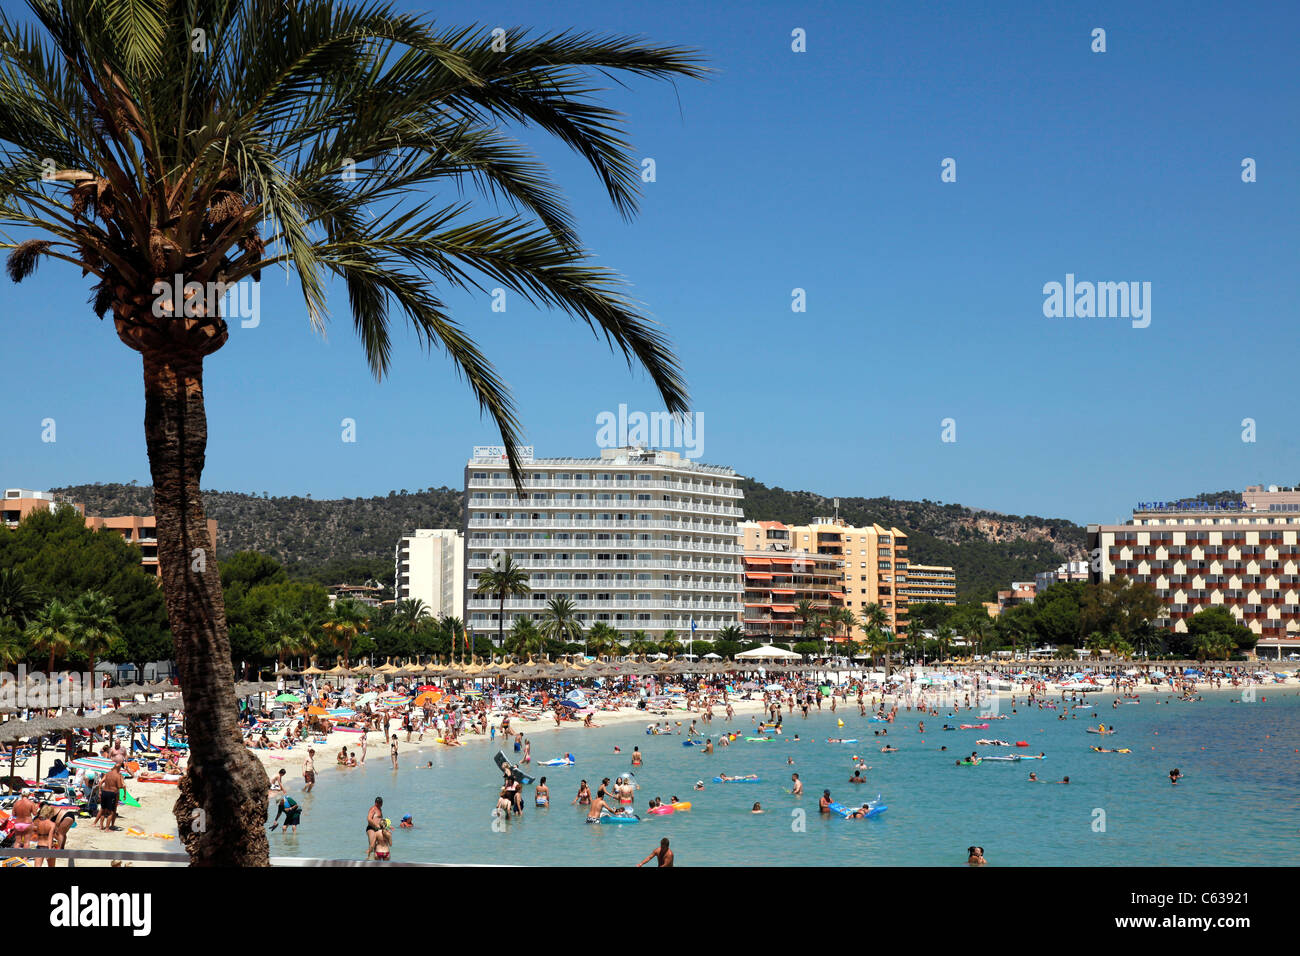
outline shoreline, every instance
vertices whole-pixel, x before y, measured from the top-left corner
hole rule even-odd
[[[105,832],[92,827],[90,819],[82,819],[69,835],[69,849],[183,852],[172,810],[177,795],[174,785],[129,780],[126,788],[141,803],[141,807],[119,807],[119,832]],[[357,749],[361,734],[333,730],[322,744],[300,744],[289,751],[253,750],[271,778],[284,768],[288,795],[301,795],[303,784],[301,769],[309,747],[316,748],[317,784],[314,794],[328,788],[332,773],[340,769],[333,759],[339,748]],[[692,718],[702,725],[701,712],[674,708],[666,714],[629,708],[595,713],[596,727],[670,722],[687,727]],[[550,739],[550,735],[585,729],[580,721],[566,721],[557,727],[548,715],[538,720],[512,719],[512,728],[534,742],[534,756],[546,749],[538,743]],[[1297,683],[1213,687],[1207,682],[1196,682],[1197,696],[1240,695],[1251,688],[1262,703],[1269,695],[1300,691]],[[407,742],[399,730],[398,761],[442,745],[430,734]],[[511,738],[496,734],[468,734],[459,739],[460,746],[484,743],[510,753]],[[737,718],[764,713],[761,696],[750,700],[732,699]],[[1129,691],[1144,699],[1179,697],[1170,687],[1141,685]],[[873,695],[899,707],[899,716],[916,712],[916,700],[897,694],[881,695],[877,693]],[[1110,700],[1126,692],[1107,689],[1078,695],[1096,701],[1110,711]],[[1001,701],[1026,699],[1029,685],[1016,683],[1014,689],[991,692]],[[389,761],[388,748],[382,742],[369,748],[368,763]],[[1059,686],[1051,682],[1041,700],[1060,701],[1062,692]],[[187,864],[122,861],[125,866],[183,866]],[[85,860],[79,866],[110,866],[108,860]],[[970,713],[977,714],[982,705],[971,704]],[[368,733],[372,745],[379,730]],[[268,789],[268,807],[276,792]],[[143,835],[133,835],[128,828],[143,831]],[[939,702],[938,696],[927,696],[933,704]],[[965,707],[947,707],[955,711],[966,711]],[[708,736],[707,724],[700,729]]]

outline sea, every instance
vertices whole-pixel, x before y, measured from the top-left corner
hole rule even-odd
[[[533,762],[525,771],[548,782],[552,805],[538,810],[528,785],[523,816],[502,819],[494,811],[502,777],[492,759],[500,748],[517,764],[512,744],[475,739],[452,749],[438,744],[402,756],[395,772],[384,748],[373,748],[365,768],[323,771],[312,794],[301,794],[298,779],[289,791],[305,807],[298,834],[270,833],[272,855],[359,859],[366,854],[365,815],[377,795],[394,825],[409,813],[415,827],[394,830],[393,861],[532,866],[624,866],[642,861],[666,836],[680,866],[965,866],[968,846],[982,846],[989,866],[1279,866],[1300,864],[1300,823],[1292,812],[1300,781],[1300,689],[1279,686],[1249,694],[1207,691],[1202,702],[1183,702],[1167,694],[1143,693],[1139,703],[1113,706],[1113,694],[1088,694],[1095,709],[1072,712],[1001,703],[1007,719],[990,721],[989,729],[941,731],[943,724],[983,723],[976,710],[935,717],[901,710],[893,724],[861,718],[855,704],[786,716],[778,740],[759,742],[750,716],[704,724],[697,715],[673,714],[684,732],[693,716],[715,743],[714,754],[683,745],[685,735],[646,735],[644,723],[540,733],[532,738]],[[630,770],[633,747],[643,753],[634,808],[642,818],[635,824],[587,825],[585,807],[571,804],[583,779],[593,788]],[[818,813],[818,799],[824,790],[848,806],[879,799],[887,811],[859,821]],[[645,814],[648,799],[675,797],[692,803],[691,810],[660,816]],[[984,755],[1045,754],[1045,759],[955,765],[973,752]],[[721,775],[758,774],[758,783],[713,783]],[[570,751],[574,766],[546,768],[538,763]],[[975,745],[977,737],[1028,743],[1026,748]],[[866,761],[865,784],[850,784],[856,756]],[[729,747],[717,746],[717,736],[728,729],[741,735]],[[1087,733],[1100,722],[1115,728],[1113,736]],[[805,784],[802,797],[790,793],[796,771]],[[1181,770],[1181,782],[1171,786],[1169,770]],[[1097,753],[1094,745],[1131,753]],[[335,754],[320,753],[321,766]]]

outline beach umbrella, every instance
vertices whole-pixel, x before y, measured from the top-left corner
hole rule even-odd
[[[378,692],[366,692],[356,698],[356,704],[359,706],[363,706],[379,698]]]
[[[300,703],[302,699],[299,695],[291,693],[283,693],[276,696],[274,700],[278,702],[291,703]]]
[[[428,703],[436,704],[441,699],[443,695],[441,691],[425,691],[415,698],[414,704],[421,707]]]

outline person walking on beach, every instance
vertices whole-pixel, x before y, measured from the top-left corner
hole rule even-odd
[[[396,734],[391,735],[390,753],[393,771],[398,769],[398,739]]]
[[[368,842],[368,847],[366,855],[368,861],[374,853],[378,834],[381,832],[384,819],[382,807],[383,803],[382,797],[376,796],[373,804],[367,814],[366,831]]]
[[[669,839],[665,837],[661,841],[659,846],[650,853],[647,857],[637,864],[638,869],[653,859],[657,859],[657,867],[672,867],[674,862],[674,855],[669,846]]]
[[[360,737],[360,751],[359,764],[365,765],[368,743],[368,728],[363,727]]]
[[[311,792],[314,786],[316,774],[314,763],[314,749],[309,748],[307,757],[304,759],[303,766],[304,786],[303,793]]]
[[[116,825],[118,803],[121,791],[124,787],[124,780],[120,771],[119,766],[115,765],[104,777],[101,795],[101,830],[115,830],[120,829]]]

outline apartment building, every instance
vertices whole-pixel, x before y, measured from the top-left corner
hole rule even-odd
[[[418,529],[399,540],[396,547],[394,592],[396,602],[411,599],[422,601],[434,617],[451,616],[463,619],[465,611],[465,534],[457,529]]]
[[[476,447],[465,471],[465,621],[476,637],[493,638],[498,630],[499,601],[474,594],[479,574],[505,553],[529,571],[531,594],[506,600],[504,628],[509,629],[518,616],[540,619],[549,598],[564,597],[576,603],[578,617],[587,628],[600,621],[626,635],[639,630],[656,639],[671,631],[684,642],[691,637],[711,641],[723,627],[741,624],[741,566],[736,524],[743,518],[739,477],[731,468],[694,462],[674,452],[633,447],[603,449],[596,458],[534,458],[531,448],[520,448],[524,470],[523,489],[515,487],[499,445]]]
[[[810,524],[790,527],[792,547],[802,551],[839,558],[843,563],[841,578],[844,605],[861,619],[865,607],[878,604],[886,614],[886,627],[895,634],[907,624],[906,597],[899,593],[899,586],[905,584],[908,572],[907,535],[899,529],[879,526],[854,527],[837,518],[814,518]],[[860,625],[852,630],[850,637],[859,641],[866,636]]]
[[[142,551],[141,566],[156,577],[159,571],[155,517],[133,515],[106,517],[85,515],[84,504],[65,500],[48,492],[23,489],[6,489],[0,511],[0,518],[7,527],[15,527],[34,510],[50,510],[58,504],[67,504],[74,508],[83,516],[86,526],[93,530],[104,530],[118,533],[128,542],[139,546]],[[208,536],[215,555],[218,524],[215,519],[207,519]]]
[[[790,642],[801,639],[804,621],[797,612],[800,602],[807,599],[819,612],[843,605],[843,559],[833,555],[792,549],[791,530],[779,521],[745,521],[740,524],[743,573],[743,625],[746,637],[753,640]]]
[[[954,606],[957,602],[957,583],[956,572],[952,567],[909,564],[905,573],[895,574],[899,592],[909,605],[917,603],[939,603]]]
[[[1183,633],[1192,614],[1209,607],[1225,606],[1238,621],[1260,636],[1257,652],[1261,656],[1282,656],[1300,650],[1300,492],[1293,488],[1250,486],[1239,501],[1140,502],[1125,525],[1088,525],[1088,546],[1093,557],[1092,580],[1105,581],[1121,576],[1152,584],[1166,604],[1166,616],[1155,623]]]

